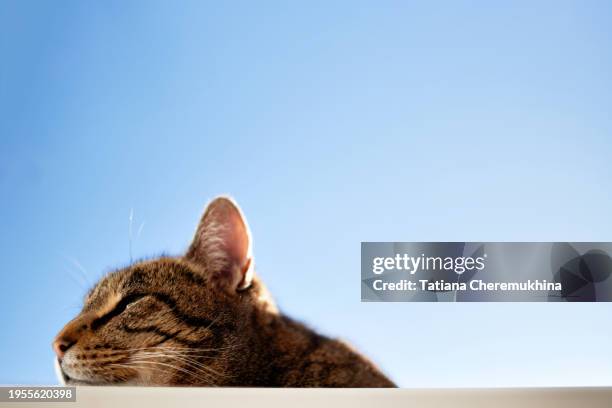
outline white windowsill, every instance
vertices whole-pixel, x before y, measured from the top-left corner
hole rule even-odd
[[[114,408],[129,407],[144,407],[148,408],[171,407],[276,408],[328,407],[341,408],[372,407],[376,408],[395,407],[442,408],[446,407],[459,408],[519,408],[563,408],[568,407],[608,408],[612,407],[612,387],[600,388],[553,388],[475,389],[285,389],[223,388],[161,388],[133,387],[77,387],[77,402],[30,404],[43,407],[110,407]],[[2,407],[16,407],[15,403],[0,403]]]

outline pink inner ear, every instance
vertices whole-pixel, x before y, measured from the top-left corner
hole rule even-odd
[[[244,268],[249,260],[249,236],[247,228],[240,214],[236,208],[231,208],[231,210],[227,211],[226,219],[221,221],[227,227],[222,235],[226,235],[222,238],[229,259],[242,269]]]
[[[204,263],[211,276],[221,280],[219,282],[236,289],[243,289],[249,286],[252,274],[252,266],[249,229],[238,207],[229,199],[221,197],[212,201],[207,208],[198,229],[194,240],[187,254],[188,257],[196,261]]]

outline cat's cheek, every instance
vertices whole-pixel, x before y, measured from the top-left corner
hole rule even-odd
[[[160,386],[167,385],[167,381],[164,381],[164,376],[163,371],[146,368],[140,368],[134,371],[136,371],[133,377],[126,381],[126,384],[130,385],[147,386]]]

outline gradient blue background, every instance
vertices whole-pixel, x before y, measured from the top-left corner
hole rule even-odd
[[[218,193],[231,193],[241,204],[252,227],[257,267],[284,310],[328,334],[341,335],[366,352],[403,387],[612,385],[612,304],[360,304],[360,241],[514,241],[612,241],[612,78],[612,10],[609,2],[550,1],[500,2],[276,2],[56,2],[4,1],[0,2],[0,223],[1,280],[0,383],[55,383],[50,341],[63,324],[78,312],[85,289],[106,271],[129,262],[128,216],[133,208],[133,258],[181,253],[188,245],[204,204]]]

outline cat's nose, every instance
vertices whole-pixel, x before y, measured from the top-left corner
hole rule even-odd
[[[61,361],[68,349],[73,346],[77,341],[72,338],[61,336],[54,340],[52,347],[56,354],[59,360]]]
[[[52,347],[60,362],[66,353],[83,335],[89,328],[94,315],[88,314],[81,314],[67,324],[60,332],[52,343]]]

